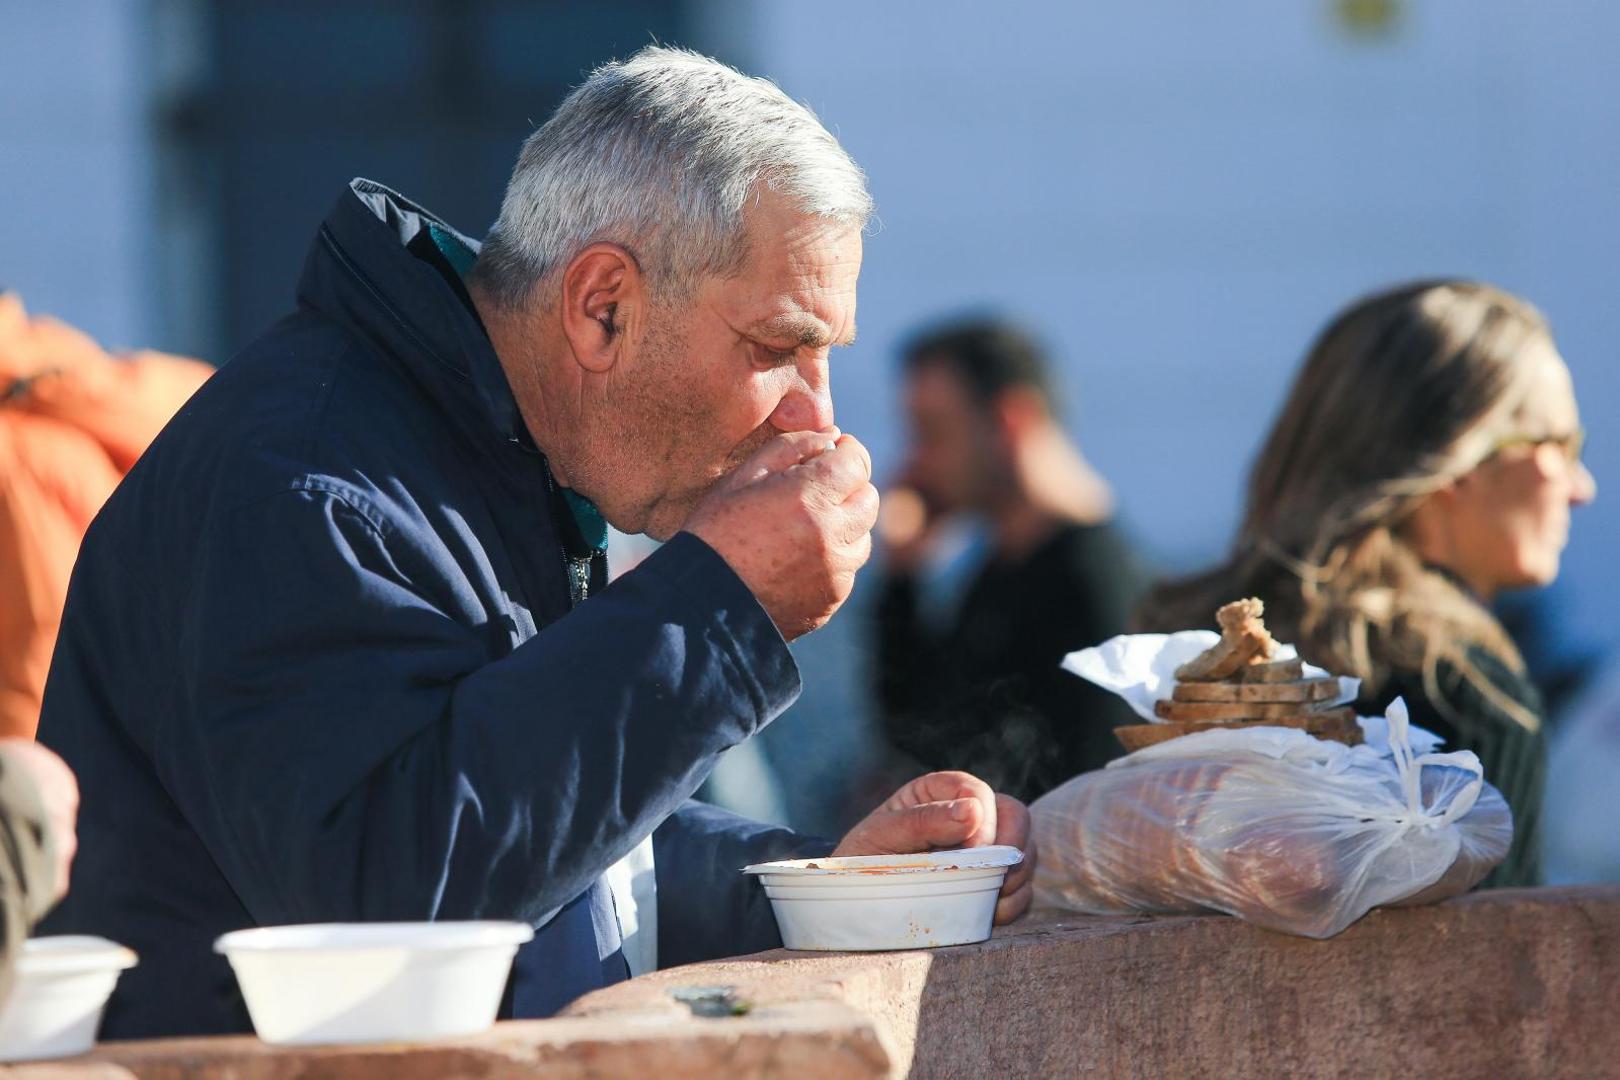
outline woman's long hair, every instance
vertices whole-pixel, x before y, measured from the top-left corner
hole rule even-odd
[[[1317,339],[1253,468],[1243,522],[1228,561],[1207,572],[1155,588],[1137,615],[1141,628],[1169,630],[1208,626],[1218,605],[1251,594],[1265,600],[1267,621],[1281,640],[1293,640],[1306,658],[1336,672],[1361,677],[1367,694],[1377,696],[1393,676],[1421,672],[1431,702],[1448,709],[1435,672],[1444,660],[1518,721],[1533,729],[1541,721],[1489,682],[1468,658],[1470,648],[1487,649],[1512,670],[1523,672],[1523,660],[1495,617],[1444,573],[1425,565],[1402,534],[1407,518],[1426,498],[1476,467],[1509,429],[1532,384],[1531,344],[1551,341],[1546,321],[1531,305],[1495,287],[1467,281],[1441,280],[1406,285],[1365,298],[1341,313]]]

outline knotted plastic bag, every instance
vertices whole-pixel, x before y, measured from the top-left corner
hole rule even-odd
[[[1091,914],[1224,912],[1269,929],[1315,938],[1331,938],[1374,907],[1434,902],[1469,890],[1506,856],[1512,837],[1511,813],[1471,752],[1414,753],[1406,706],[1399,699],[1387,710],[1387,735],[1368,724],[1369,743],[1352,748],[1295,730],[1261,726],[1207,731],[1160,743],[1075,778],[1038,800],[1030,809],[1039,859],[1034,883],[1037,905]]]

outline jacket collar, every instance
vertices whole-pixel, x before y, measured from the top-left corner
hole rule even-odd
[[[409,199],[373,181],[358,177],[348,185],[322,224],[306,259],[298,290],[299,302],[332,318],[374,342],[408,368],[413,376],[457,415],[458,424],[477,444],[497,443],[537,454],[496,353],[475,311],[437,268],[411,250],[431,241],[430,225],[476,253],[480,245]]]

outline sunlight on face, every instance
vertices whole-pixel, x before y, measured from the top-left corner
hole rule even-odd
[[[1590,502],[1596,495],[1596,483],[1584,464],[1569,457],[1561,441],[1580,430],[1580,419],[1569,371],[1550,341],[1538,342],[1525,362],[1536,365],[1532,384],[1503,448],[1458,482],[1452,510],[1452,529],[1459,571],[1486,594],[1504,589],[1548,584],[1556,578],[1569,533],[1571,507]]]
[[[652,323],[665,329],[644,346],[652,352],[639,366],[640,428],[652,434],[643,446],[620,449],[635,454],[647,501],[646,533],[660,538],[675,533],[705,493],[776,433],[825,429],[834,422],[829,365],[830,349],[853,342],[862,241],[859,232],[800,212],[769,192],[747,214],[751,253],[742,271],[732,278],[713,278],[701,284],[682,309],[661,314]]]

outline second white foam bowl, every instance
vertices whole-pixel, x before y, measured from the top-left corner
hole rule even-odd
[[[533,938],[533,929],[521,922],[451,922],[328,924],[256,928],[223,935],[214,945],[234,969],[258,1036],[269,1044],[294,1045],[438,1039],[477,1033],[492,1026],[517,947]]]
[[[18,955],[14,987],[0,1012],[0,1062],[53,1058],[85,1053],[92,1048],[104,1008],[122,971],[136,965],[136,956],[131,950],[103,938],[86,936],[59,936],[24,940]]]
[[[759,876],[773,909],[786,948],[799,950],[868,951],[938,947],[983,941],[990,936],[996,900],[1009,868],[1022,861],[1022,852],[1008,845],[900,856],[867,856],[786,861],[748,866],[743,872]]]

